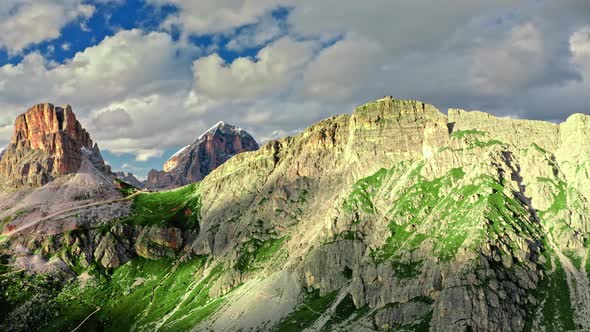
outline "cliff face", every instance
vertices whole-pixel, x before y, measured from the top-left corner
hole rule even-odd
[[[241,259],[273,242],[281,241],[279,253],[272,260],[283,260],[285,267],[254,275],[268,277],[263,283],[246,275],[248,294],[229,296],[229,303],[210,319],[208,327],[215,329],[255,328],[267,320],[276,322],[274,331],[291,325],[315,301],[309,297],[298,297],[305,305],[290,304],[279,296],[270,299],[263,294],[288,293],[300,283],[306,291],[319,290],[319,298],[330,303],[304,325],[312,330],[357,330],[503,331],[589,329],[590,291],[587,258],[590,221],[589,152],[585,141],[590,133],[590,116],[574,114],[561,124],[500,118],[485,113],[452,110],[447,117],[428,104],[386,98],[358,107],[351,116],[337,116],[318,123],[297,136],[268,143],[255,153],[243,154],[225,163],[201,182],[202,210],[201,232],[191,246],[196,254]],[[224,279],[226,290],[244,283],[244,278]],[[349,304],[357,309],[342,316],[341,309]],[[561,296],[563,306],[553,306],[554,296]],[[277,319],[275,315],[282,310],[292,313]],[[243,318],[238,322],[227,323],[233,315]],[[253,238],[264,243],[259,246],[250,244]],[[265,301],[250,301],[260,295]],[[262,254],[250,261],[254,266]],[[290,268],[296,271],[290,280]]]
[[[90,136],[77,120],[69,104],[63,108],[48,104],[38,104],[16,118],[14,126],[14,132],[11,142],[3,153],[0,162],[0,176],[10,187],[38,187],[47,183],[57,176],[74,173],[80,168],[84,155],[92,160],[98,168],[107,171],[97,146],[93,144]]]
[[[447,117],[429,104],[385,98],[356,108],[351,115],[335,116],[315,124],[298,135],[266,143],[257,151],[240,153],[218,167],[197,184],[166,192],[138,194],[124,216],[100,217],[100,224],[77,222],[74,232],[57,231],[54,225],[89,218],[90,209],[35,224],[35,231],[13,235],[2,243],[9,257],[13,248],[39,252],[40,243],[50,242],[47,256],[74,266],[79,252],[85,252],[84,263],[114,270],[111,281],[93,280],[99,287],[83,288],[89,277],[78,277],[71,288],[61,291],[59,310],[78,314],[51,319],[54,328],[75,326],[100,306],[101,312],[91,317],[91,324],[107,329],[230,331],[242,330],[379,331],[403,330],[418,331],[557,331],[590,329],[590,289],[588,256],[590,232],[590,150],[590,115],[574,114],[561,124],[499,118],[484,113],[452,110]],[[169,172],[182,167],[182,158],[168,164]],[[79,298],[100,298],[85,309]],[[13,224],[26,216],[16,215]],[[105,204],[91,209],[109,209]]]
[[[160,189],[167,188],[173,188],[196,182],[201,180],[213,170],[235,155],[247,151],[253,151],[258,149],[258,145],[254,139],[245,131],[237,127],[221,122],[220,122],[203,134],[194,142],[190,145],[182,149],[174,155],[164,164],[163,171],[153,170],[149,172],[147,180],[145,184],[148,188]]]
[[[55,107],[51,104],[39,104],[34,106],[24,113],[17,117],[14,126],[14,134],[11,141],[12,145],[20,143],[25,146],[32,149],[40,149],[46,151],[55,153],[60,152],[59,145],[63,139],[59,136],[66,136],[72,140],[87,148],[92,148],[92,141],[88,133],[83,129],[73,113],[70,105],[65,106],[65,108]],[[63,167],[67,171],[67,163]]]

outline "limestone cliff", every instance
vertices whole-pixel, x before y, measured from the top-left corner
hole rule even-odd
[[[84,158],[88,158],[100,169],[107,170],[97,145],[93,145],[90,136],[77,120],[70,106],[56,107],[51,104],[38,104],[16,118],[14,126],[14,133],[10,143],[6,148],[0,160],[0,177],[9,187],[39,187],[49,182],[55,177],[76,172],[80,167]]]
[[[448,117],[426,103],[386,98],[357,107],[351,115],[335,116],[315,124],[298,135],[268,142],[257,151],[240,153],[211,172],[201,182],[172,191],[136,194],[123,213],[92,219],[99,212],[77,211],[36,224],[37,232],[11,233],[1,243],[10,265],[35,255],[47,240],[47,264],[61,260],[78,274],[67,286],[46,296],[59,299],[58,317],[48,321],[48,329],[70,330],[90,315],[86,327],[100,330],[233,331],[557,331],[590,329],[590,291],[588,253],[590,202],[590,151],[585,143],[590,137],[590,115],[574,114],[561,124],[500,118],[480,112],[450,111]],[[28,299],[14,296],[7,322],[15,322],[24,308],[48,308]],[[95,268],[81,268],[74,263],[79,252],[85,252],[85,263]],[[55,224],[70,225],[79,218],[85,219],[73,227],[56,230]],[[14,213],[12,224],[25,217]]]

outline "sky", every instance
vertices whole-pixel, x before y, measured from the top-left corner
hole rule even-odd
[[[244,128],[260,142],[273,138],[294,134],[317,121],[335,114],[350,113],[355,106],[388,95],[401,99],[416,99],[435,105],[444,112],[449,108],[477,109],[498,115],[560,122],[573,112],[590,114],[590,0],[443,0],[434,2],[430,0],[133,0],[1,0],[0,8],[0,148],[9,142],[15,117],[37,103],[69,104],[115,170],[130,171],[144,178],[150,168],[161,168],[164,161],[178,149],[190,143],[213,124],[221,120]]]

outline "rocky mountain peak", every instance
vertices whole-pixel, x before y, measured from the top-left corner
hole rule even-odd
[[[234,125],[228,124],[223,121],[220,121],[200,135],[197,140],[181,149],[176,153],[164,164],[163,169],[166,172],[171,172],[176,168],[183,155],[190,151],[191,147],[195,147],[208,141],[213,141],[225,137],[242,137],[249,143],[254,140],[246,131]],[[241,151],[243,147],[239,146],[238,145],[237,149]],[[241,143],[243,141],[238,139],[237,143]]]
[[[252,136],[244,130],[236,126],[220,121],[200,135],[194,142],[182,148],[169,159],[163,166],[163,171],[152,170],[148,175],[146,186],[153,188],[168,188],[180,186],[199,181],[216,168],[233,156],[241,152],[258,150],[259,146]]]
[[[30,144],[30,148],[46,150],[50,148],[45,144],[50,143],[42,138],[48,135],[62,133],[68,136],[75,141],[78,141],[81,145],[91,149],[93,146],[90,136],[77,120],[69,104],[63,107],[56,107],[52,104],[48,103],[34,105],[27,111],[16,118],[14,129],[14,133],[11,142],[13,144],[23,143]]]
[[[136,178],[134,174],[127,172],[120,171],[118,172],[114,172],[113,174],[116,178],[133,186],[140,189],[144,187],[144,184]]]
[[[50,103],[36,104],[24,113],[19,115],[15,120],[13,136],[0,161],[0,175],[7,184],[14,187],[31,186],[35,187],[43,185],[50,181],[55,177],[76,172],[81,165],[84,158],[88,159],[100,170],[107,170],[97,145],[93,144],[89,134],[78,121],[70,105],[62,107],[57,107]]]
[[[98,203],[80,205],[75,212],[55,194],[61,178],[25,197],[0,191],[0,220],[5,220],[0,246],[4,266],[13,268],[0,283],[0,293],[9,295],[7,324],[1,326],[21,326],[25,318],[50,330],[71,329],[90,317],[84,326],[126,330],[282,331],[287,330],[334,331],[590,331],[590,288],[588,259],[590,222],[590,115],[574,115],[561,124],[499,117],[478,111],[449,110],[447,117],[426,103],[385,98],[360,106],[352,113],[327,118],[293,136],[270,141],[257,151],[234,156],[197,183],[172,191],[160,193],[137,192],[137,198],[114,201],[112,197],[70,194],[70,190],[99,181],[83,175],[85,170],[94,171],[87,159],[67,187],[68,197],[90,197]],[[172,187],[199,177],[249,142],[246,133],[216,125],[174,156],[175,164],[169,172],[153,171],[152,180],[165,180]],[[60,289],[53,284],[31,283],[45,297],[35,300],[12,291],[28,284],[27,272],[45,274],[48,270],[77,280]],[[54,200],[39,210],[33,210],[48,197]],[[95,270],[110,278],[95,278]],[[47,212],[41,221],[37,211]],[[96,316],[96,306],[103,308]]]
[[[202,134],[201,134],[197,140],[200,140],[204,138],[209,135],[218,135],[231,134],[250,135],[239,127],[229,124],[222,121],[217,122],[217,123]]]

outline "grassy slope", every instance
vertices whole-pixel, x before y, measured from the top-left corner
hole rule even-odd
[[[424,164],[405,162],[388,169],[382,169],[374,174],[355,183],[342,207],[353,219],[352,225],[359,225],[371,218],[386,217],[389,222],[389,236],[384,245],[373,252],[375,263],[391,263],[399,278],[412,278],[420,273],[422,261],[407,261],[403,254],[425,246],[442,262],[451,262],[461,249],[475,249],[484,241],[497,239],[506,234],[524,234],[531,237],[540,237],[541,229],[527,218],[528,213],[522,203],[506,192],[503,184],[484,174],[466,181],[463,169],[454,169],[440,178],[429,180],[419,174]],[[151,330],[158,328],[171,331],[186,330],[204,320],[224,303],[225,298],[211,299],[207,294],[212,284],[223,272],[223,266],[211,266],[212,262],[204,256],[181,262],[167,260],[153,261],[137,258],[117,269],[110,276],[95,270],[96,285],[81,288],[74,284],[57,291],[56,303],[60,309],[59,316],[53,319],[47,330],[70,330],[99,308],[84,324],[84,331],[127,331],[133,327]],[[147,194],[141,193],[134,197],[133,215],[121,221],[129,224],[171,226],[190,229],[198,227],[201,203],[198,183],[172,191]],[[542,282],[536,294],[542,301],[541,307],[530,310],[543,313],[542,325],[552,330],[569,329],[573,327],[572,312],[563,270],[558,265],[552,274],[550,265],[546,269],[549,277]],[[299,306],[275,328],[279,331],[297,331],[310,326],[334,303],[337,292],[321,295],[316,290],[301,297]],[[288,238],[261,240],[254,239],[244,244],[234,268],[242,272],[262,270],[267,262],[281,253],[283,244]],[[326,324],[327,330],[344,320],[368,316],[368,308],[356,308],[349,297],[345,297]],[[556,214],[567,207],[564,185],[557,182],[555,202],[541,217]],[[418,331],[427,329],[431,317],[425,317],[421,322],[404,328]],[[454,132],[454,138],[483,137],[485,132]],[[9,300],[26,301],[26,297],[14,294],[19,285],[13,284],[8,288],[13,294]],[[477,140],[467,148],[503,144],[496,141],[481,142]],[[353,230],[339,235],[344,238],[359,239],[363,235]],[[49,287],[42,283],[39,287]]]
[[[208,292],[212,284],[221,274],[223,267],[219,266],[204,274],[206,263],[206,257],[197,257],[184,262],[166,260],[152,261],[141,258],[136,258],[117,269],[110,275],[100,271],[96,273],[98,284],[94,286],[81,288],[76,284],[69,285],[58,295],[58,302],[63,309],[59,317],[52,322],[48,330],[59,330],[72,328],[97,309],[101,308],[84,323],[85,330],[127,331],[133,326],[152,329],[161,322],[161,330],[173,330],[194,325],[212,313],[214,309],[223,303],[223,299],[209,299]],[[133,206],[133,214],[120,222],[144,226],[177,227],[183,229],[193,229],[198,227],[201,204],[198,184],[193,184],[174,190],[155,193],[141,193],[134,197]],[[164,323],[159,320],[170,314]]]
[[[525,205],[512,195],[507,194],[503,184],[486,175],[482,175],[466,183],[460,180],[466,175],[462,169],[453,169],[443,177],[428,181],[419,176],[421,165],[410,165],[402,163],[390,169],[382,169],[373,175],[357,181],[343,205],[343,209],[352,216],[353,224],[363,223],[362,216],[386,215],[390,223],[390,236],[383,247],[373,253],[377,262],[390,261],[399,278],[414,277],[420,273],[421,261],[400,261],[403,252],[415,250],[425,243],[431,242],[434,254],[443,262],[451,262],[461,246],[473,250],[486,239],[493,241],[507,234],[523,234],[531,238],[544,239],[544,229],[532,219]],[[557,260],[554,273],[551,265],[546,266],[547,277],[541,281],[535,294],[541,303],[537,308],[529,308],[531,322],[527,326],[532,326],[532,320],[541,314],[540,326],[552,330],[565,330],[575,328],[565,273]],[[555,188],[554,202],[548,210],[538,213],[541,220],[547,220],[565,209],[577,209],[575,193],[563,183],[552,183]],[[494,140],[483,142],[478,140],[487,133],[475,131],[464,131],[452,134],[455,139],[472,138],[467,145],[467,149],[503,144]],[[554,218],[549,225],[551,233],[556,233],[572,231],[562,219]],[[385,201],[391,201],[391,210],[384,212],[377,209]],[[582,261],[572,253],[565,252],[578,268]],[[349,232],[339,235],[344,238],[359,238],[358,233]],[[426,232],[421,232],[421,226],[427,221],[431,228]],[[554,253],[547,252],[549,261]],[[541,177],[538,181],[550,181]],[[437,221],[445,221],[437,225]]]
[[[133,214],[129,217],[124,219],[123,222],[138,225],[147,225],[170,226],[178,227],[182,229],[191,229],[197,227],[200,216],[201,200],[199,190],[199,184],[193,184],[174,190],[164,192],[152,193],[142,193],[134,197]]]
[[[110,276],[102,276],[95,285],[90,284],[85,287],[80,287],[76,284],[69,285],[57,296],[57,302],[61,308],[60,315],[52,321],[46,330],[71,330],[98,308],[101,308],[84,323],[84,331],[129,331],[132,327],[152,330],[156,327],[160,327],[162,331],[178,331],[197,324],[212,313],[225,299],[209,299],[208,292],[212,284],[220,275],[223,269],[220,265],[205,273],[206,257],[201,257],[181,263],[166,260],[152,261],[141,258],[137,258],[119,268]],[[168,315],[167,319],[162,319]]]

